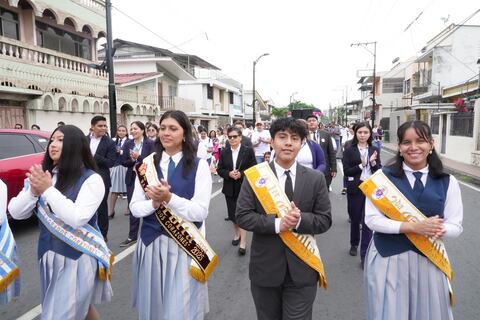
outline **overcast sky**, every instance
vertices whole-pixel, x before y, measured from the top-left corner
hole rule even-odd
[[[444,1],[440,0],[372,0],[358,1],[352,0],[320,1],[246,0],[242,1],[220,0],[133,0],[112,0],[113,8],[113,38],[120,38],[172,50],[197,55],[220,68],[222,72],[242,83],[247,90],[252,88],[252,63],[257,57],[266,52],[271,53],[259,61],[256,70],[256,88],[264,99],[270,99],[279,107],[287,105],[292,94],[298,92],[294,98],[326,110],[330,102],[333,106],[340,103],[348,85],[348,100],[358,97],[357,70],[373,69],[373,56],[361,47],[351,47],[350,43],[377,41],[377,71],[386,71],[392,67],[392,60],[398,56],[401,60],[418,55],[425,43],[451,23],[460,23],[480,8],[480,2],[473,0]],[[138,25],[120,11],[140,22],[157,35]],[[480,24],[480,12],[468,24]],[[471,39],[479,44],[480,39]],[[480,43],[477,51],[480,58]]]

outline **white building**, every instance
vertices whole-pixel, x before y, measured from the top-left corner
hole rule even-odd
[[[0,30],[0,128],[10,128],[19,123],[28,128],[33,124],[38,124],[44,130],[53,130],[59,120],[69,123],[74,123],[86,131],[90,126],[90,119],[95,114],[108,114],[107,73],[103,71],[92,69],[88,65],[96,62],[96,45],[98,38],[105,37],[105,10],[101,0],[64,0],[60,1],[50,0],[2,0],[0,4],[0,22],[2,26]]]

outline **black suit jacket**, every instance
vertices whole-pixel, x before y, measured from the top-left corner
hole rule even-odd
[[[326,171],[327,173],[330,169],[330,172],[337,172],[336,152],[333,146],[333,145],[330,133],[324,130],[317,130],[316,133],[317,138],[317,142],[321,147],[324,153],[325,158],[326,162]]]
[[[344,151],[342,161],[343,166],[344,174],[347,178],[347,194],[354,194],[362,191],[357,187],[361,184],[360,177],[363,170],[358,166],[362,163],[360,155],[357,144],[350,143]],[[377,158],[375,166],[371,166],[372,175],[376,171],[381,168],[380,154],[377,148],[373,146],[370,146],[368,151],[369,157],[376,151],[377,153]]]
[[[110,172],[110,168],[114,166],[117,157],[116,148],[115,142],[111,138],[104,134],[101,139],[95,154],[94,159],[99,169],[99,173],[103,179],[106,189],[109,189],[111,185]],[[87,136],[88,143],[90,144],[90,136]]]
[[[247,180],[244,179],[237,203],[236,220],[240,227],[253,233],[251,248],[250,269],[250,278],[253,284],[264,287],[272,287],[281,285],[284,281],[287,268],[295,285],[299,287],[316,285],[318,278],[318,273],[301,260],[284,244],[279,235],[275,233],[275,215],[266,215],[264,210]],[[330,202],[324,175],[320,172],[297,164],[293,201],[301,212],[301,222],[296,231],[301,234],[319,234],[328,230],[332,223]],[[273,161],[270,165],[275,173]]]
[[[123,166],[127,167],[127,172],[125,178],[125,182],[127,186],[133,186],[135,182],[136,175],[133,169],[135,164],[142,161],[146,157],[152,153],[154,148],[154,141],[144,137],[143,142],[142,149],[141,153],[137,159],[137,161],[132,160],[130,156],[130,150],[133,150],[135,147],[135,141],[132,139],[125,142],[123,147],[122,164]]]
[[[225,196],[237,198],[239,194],[244,176],[243,173],[245,170],[257,164],[256,161],[253,148],[242,145],[241,144],[235,168],[240,171],[242,176],[241,179],[235,180],[229,176],[229,172],[233,170],[233,159],[231,147],[227,146],[221,153],[217,167],[217,172],[223,179],[223,186],[222,191],[225,195]]]

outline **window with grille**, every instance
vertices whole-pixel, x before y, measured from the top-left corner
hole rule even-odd
[[[450,130],[450,135],[454,136],[458,136],[473,137],[474,112],[466,112],[462,113],[451,114],[450,121],[451,125]]]
[[[382,81],[382,93],[401,93],[403,92],[404,78],[384,78]]]
[[[0,35],[10,38],[14,39],[19,40],[19,24],[18,15],[15,13],[7,10],[3,8],[0,8]]]
[[[432,133],[433,134],[439,134],[439,115],[433,115],[431,116],[430,125]]]
[[[207,86],[207,99],[213,100],[213,87],[208,85]]]

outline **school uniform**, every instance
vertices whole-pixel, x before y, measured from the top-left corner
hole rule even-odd
[[[84,320],[91,305],[110,301],[113,294],[110,281],[101,281],[98,277],[98,262],[95,258],[74,249],[53,235],[43,224],[39,222],[40,234],[38,245],[38,256],[40,276],[42,313],[40,319]],[[77,182],[70,188],[66,192],[62,193],[52,186],[45,191],[42,195],[57,217],[67,224],[75,228],[89,224],[98,229],[96,212],[103,198],[104,185],[101,176],[90,170],[84,170]],[[26,219],[31,216],[32,212],[38,200],[27,187],[22,190],[18,196],[12,199],[9,205],[9,211],[14,219]],[[54,186],[57,176],[54,169],[52,180]]]
[[[129,140],[123,145],[122,165],[127,168],[125,179],[126,186],[127,190],[127,200],[130,205],[132,197],[135,184],[136,174],[134,170],[135,164],[143,161],[143,159],[152,153],[154,148],[154,143],[150,139],[144,138],[139,146],[135,145],[135,140]],[[130,219],[129,224],[129,233],[128,238],[132,240],[136,240],[137,239],[140,222],[140,220],[131,214],[129,216]],[[135,162],[130,156],[130,150],[134,150],[140,154]]]
[[[191,319],[203,319],[209,310],[207,284],[193,279],[189,273],[191,259],[163,229],[155,216],[152,201],[145,198],[145,192],[136,178],[135,188],[130,206],[130,210],[135,217],[143,219],[140,236],[133,259],[133,306],[138,308],[139,318],[144,320]],[[164,152],[157,168],[158,178],[167,180],[171,187],[172,197],[167,206],[177,215],[195,224],[205,236],[205,220],[208,214],[212,184],[209,166],[205,160],[196,158],[194,166],[186,176],[183,175],[183,153],[179,152],[171,157]],[[169,180],[168,176],[168,170],[170,159],[176,166]]]
[[[351,220],[350,227],[350,243],[351,247],[360,245],[360,256],[363,263],[366,252],[372,236],[372,232],[365,224],[364,220],[365,196],[358,187],[360,184],[376,171],[381,168],[380,156],[376,148],[368,145],[368,149],[361,150],[358,145],[353,143],[345,148],[342,160],[344,173],[347,181],[347,201],[348,213]],[[369,160],[372,154],[377,151],[377,157],[375,165],[372,165]],[[362,168],[362,158],[366,159],[366,166]],[[362,225],[361,240],[360,237],[360,225]]]
[[[122,165],[122,161],[123,157],[119,150],[122,150],[124,145],[129,138],[126,137],[122,139],[114,139],[116,147],[117,152],[117,156],[113,167],[110,171],[111,185],[110,192],[119,193],[123,193],[123,194],[127,193],[126,182],[125,184],[125,179],[127,168]]]
[[[365,222],[374,232],[374,236],[368,251],[365,262],[364,283],[367,301],[367,320],[452,320],[453,316],[449,298],[448,284],[446,275],[418,250],[405,235],[400,233],[401,222],[389,219],[385,216],[367,198],[365,213]],[[445,233],[443,238],[451,238],[458,237],[462,231],[463,208],[460,190],[458,182],[453,176],[449,175],[434,179],[429,173],[428,167],[417,171],[421,173],[421,181],[424,188],[421,192],[413,191],[416,180],[414,170],[403,164],[403,174],[399,177],[393,176],[389,168],[382,168],[383,172],[387,177],[412,204],[428,217],[437,215],[444,220]]]

